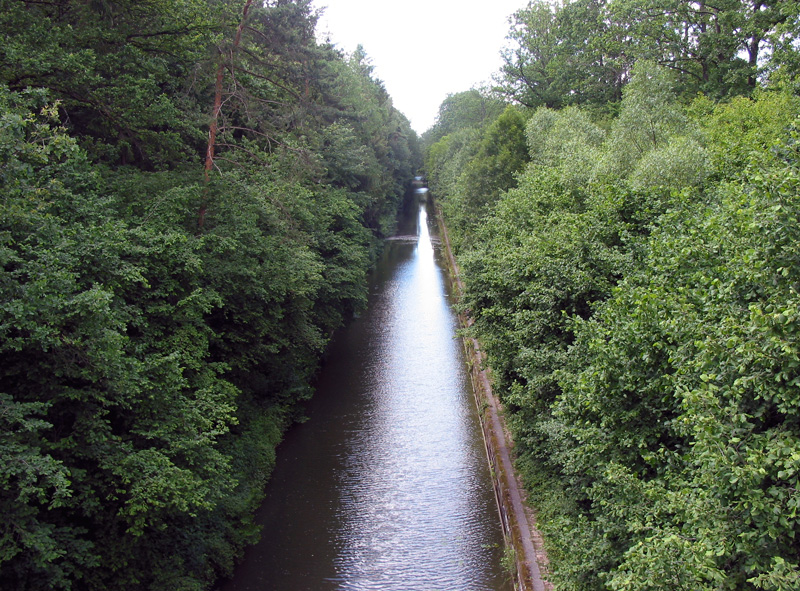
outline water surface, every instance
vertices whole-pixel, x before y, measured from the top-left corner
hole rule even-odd
[[[480,431],[460,342],[455,338],[456,320],[449,306],[443,271],[439,263],[425,205],[415,203],[394,239],[390,240],[371,282],[369,310],[337,334],[332,344],[308,410],[309,421],[292,428],[279,448],[277,465],[257,520],[264,528],[261,542],[248,550],[244,561],[222,591],[323,591],[328,590],[379,591],[505,591],[511,589],[501,568],[502,536]]]

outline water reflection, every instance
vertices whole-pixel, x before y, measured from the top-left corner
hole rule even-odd
[[[392,240],[376,273],[369,310],[335,339],[309,412],[311,420],[292,430],[279,451],[279,460],[260,519],[265,527],[263,542],[251,550],[226,591],[246,589],[307,590],[457,591],[506,589],[499,563],[501,536],[485,458],[459,342],[454,338],[455,320],[448,304],[442,269],[438,266],[424,206],[419,206],[399,234],[418,236],[417,240]]]

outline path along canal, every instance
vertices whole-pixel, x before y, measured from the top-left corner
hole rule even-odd
[[[474,400],[460,340],[455,337],[457,320],[451,309],[445,275],[427,205],[421,200],[408,207],[395,238],[390,240],[373,276],[368,310],[334,337],[307,413],[310,420],[291,429],[278,450],[278,461],[257,521],[263,526],[262,541],[248,550],[233,579],[220,586],[221,591],[370,591],[509,591],[512,587],[501,565],[503,539]]]

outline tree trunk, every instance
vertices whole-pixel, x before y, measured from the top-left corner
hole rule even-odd
[[[209,129],[209,133],[204,168],[204,184],[200,208],[198,214],[198,232],[203,230],[209,199],[209,192],[210,174],[214,164],[215,149],[219,118],[221,110],[225,65],[225,57],[224,52],[220,50],[220,61],[218,65],[215,82],[215,92],[214,101]],[[230,63],[232,68],[235,54],[240,43],[242,33],[252,1],[246,0],[242,13],[241,19],[236,31],[230,51]]]

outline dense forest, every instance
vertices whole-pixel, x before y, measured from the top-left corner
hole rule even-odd
[[[367,273],[422,160],[415,133],[393,104],[361,48],[349,56],[315,37],[316,14],[307,0],[0,0],[0,421],[0,588],[11,590],[200,590],[230,571],[237,554],[259,534],[251,519],[274,461],[274,449],[287,425],[297,419],[330,334],[366,304]]]
[[[565,590],[800,590],[800,3],[775,0],[574,0],[557,3],[535,0],[514,14],[495,88],[454,93],[442,103],[435,126],[423,135],[426,175],[451,232],[467,290],[459,305],[475,319],[470,331],[484,343],[495,386],[504,403],[523,476],[545,538],[554,587]]]

